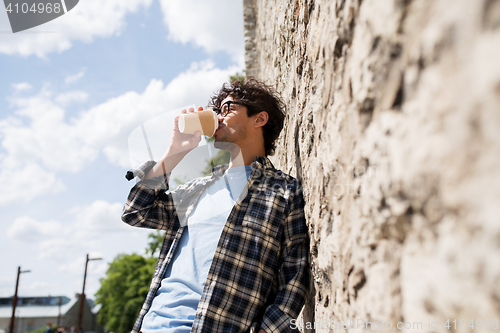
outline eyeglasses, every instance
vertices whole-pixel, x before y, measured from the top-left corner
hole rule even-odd
[[[246,104],[238,101],[227,101],[219,108],[214,108],[214,110],[217,114],[223,116],[221,117],[226,117],[229,113],[236,110],[235,104],[236,105],[241,105],[249,107]]]

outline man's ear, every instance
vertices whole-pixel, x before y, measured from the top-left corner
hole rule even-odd
[[[269,116],[267,112],[265,111],[261,111],[261,112],[255,115],[255,122],[254,127],[256,128],[264,126],[268,121],[269,120]]]

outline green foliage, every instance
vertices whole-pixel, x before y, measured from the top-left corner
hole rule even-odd
[[[149,238],[148,247],[146,250],[146,253],[153,257],[153,255],[154,257],[156,252],[161,250],[161,248],[165,234],[165,232],[164,231],[156,230],[157,231],[148,234],[148,240]]]
[[[48,325],[44,325],[44,326],[38,329],[32,331],[28,331],[28,333],[45,333],[47,326]],[[57,327],[54,323],[52,326],[51,324],[51,328],[50,332],[53,333],[57,330]]]
[[[46,326],[43,327],[32,331],[28,331],[28,333],[44,333],[46,328]],[[52,333],[52,330],[51,331]]]
[[[116,257],[112,263],[110,263],[105,278],[101,279],[101,286],[96,295],[96,304],[102,304],[98,319],[100,324],[105,324],[106,330],[118,333],[127,333],[131,331],[149,289],[150,282],[154,272],[156,261],[155,257],[145,258],[136,254],[127,255],[121,254]]]
[[[244,71],[240,74],[238,71],[235,75],[230,76],[230,83],[232,83],[236,81],[244,81],[245,79],[245,70],[242,70]]]
[[[206,176],[211,175],[213,167],[217,166],[218,165],[228,164],[230,159],[230,155],[229,151],[225,150],[219,150],[218,154],[213,158],[209,161],[207,161],[207,167],[206,165],[204,172],[203,170],[203,175]]]
[[[186,176],[184,175],[185,176],[174,177],[173,180],[173,184],[168,184],[171,185],[172,185],[172,190],[175,190],[177,187],[178,186],[183,184],[187,182],[188,180]]]

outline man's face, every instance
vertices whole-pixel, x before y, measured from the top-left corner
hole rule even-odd
[[[230,104],[228,114],[223,117],[220,115],[218,116],[219,122],[219,127],[214,135],[215,143],[215,147],[223,149],[225,145],[220,143],[231,143],[239,145],[241,147],[243,143],[247,140],[249,133],[249,128],[252,124],[252,117],[247,117],[247,110],[246,106],[238,104]],[[233,97],[229,96],[221,102],[221,108],[227,101],[233,101]]]

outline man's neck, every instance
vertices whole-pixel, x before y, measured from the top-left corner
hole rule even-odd
[[[230,159],[229,168],[246,165],[251,165],[256,157],[259,156],[265,156],[265,155],[264,151],[249,150],[243,149],[236,149],[234,150],[230,150]]]

